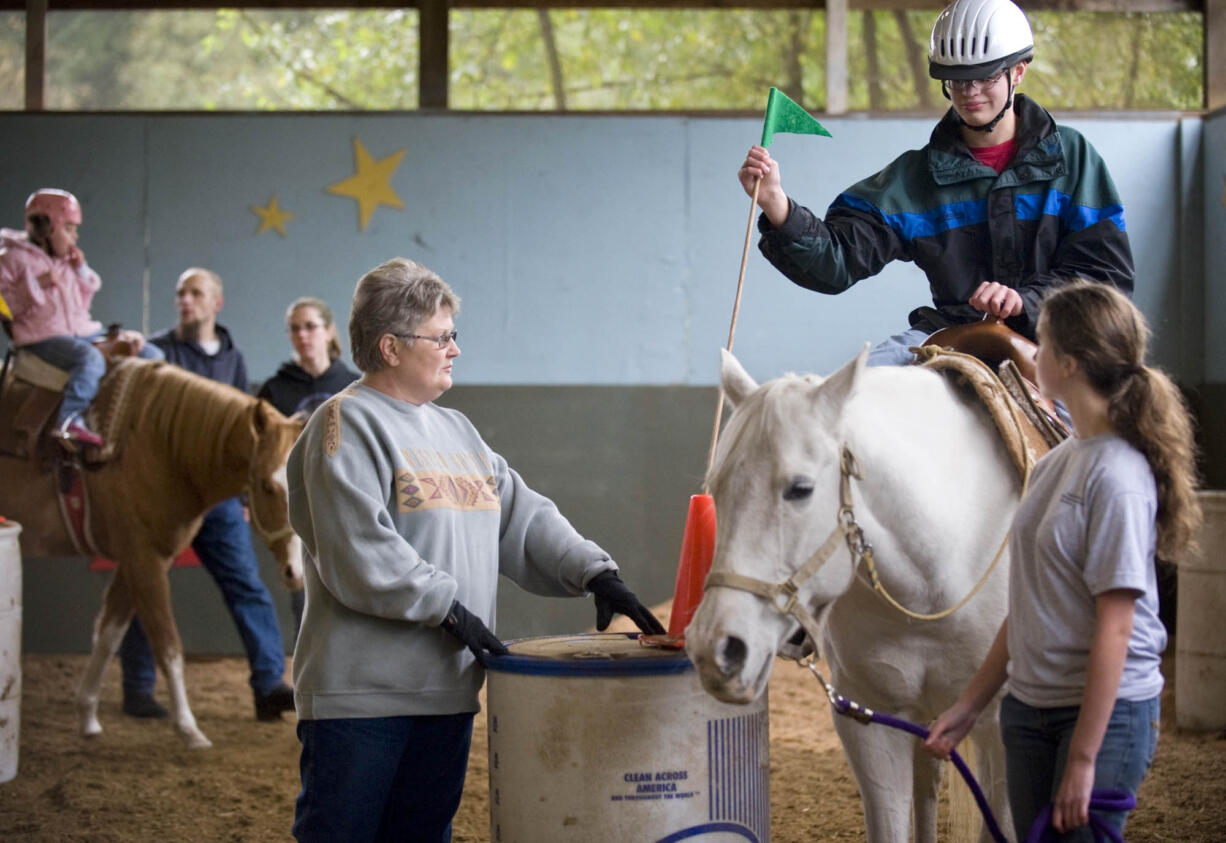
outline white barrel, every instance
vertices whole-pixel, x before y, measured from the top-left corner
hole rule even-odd
[[[642,647],[636,634],[601,633],[524,639],[509,643],[510,655],[490,658],[487,692],[492,843],[741,843],[770,841],[768,709],[766,695],[748,706],[721,703],[703,691],[693,667],[683,652]]]
[[[16,522],[0,520],[0,784],[12,779],[17,775],[19,744],[21,684],[22,580],[21,555],[18,540],[21,528]]]
[[[1178,565],[1176,628],[1175,701],[1177,727],[1185,729],[1213,731],[1226,730],[1226,625],[1222,621],[1222,613],[1226,603],[1226,491],[1209,491],[1198,494],[1204,515],[1204,523],[1198,538],[1199,550],[1181,559]]]

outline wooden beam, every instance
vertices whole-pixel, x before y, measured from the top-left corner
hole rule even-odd
[[[420,0],[418,7],[419,31],[419,109],[446,109],[448,105],[449,57],[449,0]]]
[[[120,0],[46,0],[50,11],[158,11],[229,8],[254,9],[333,9],[421,8],[427,0],[285,0]],[[451,8],[520,8],[524,9],[623,8],[664,9],[783,9],[790,8],[821,9],[826,7],[825,0],[457,0],[449,4]],[[1181,11],[1203,12],[1209,0],[1020,0],[1019,5],[1028,11],[1176,12]],[[848,10],[938,10],[947,4],[941,0],[848,0]],[[0,11],[25,11],[27,0],[0,0]]]
[[[847,67],[848,51],[847,47],[848,29],[848,0],[826,0],[825,29],[826,69],[826,99],[825,110],[827,114],[838,115],[848,113],[848,76]]]
[[[26,14],[25,63],[25,110],[30,111],[42,111],[45,107],[45,64],[47,27],[46,23],[47,9],[47,0],[26,0],[24,5]]]
[[[1204,48],[1204,88],[1206,108],[1211,111],[1226,107],[1226,0],[1206,0],[1203,26]]]

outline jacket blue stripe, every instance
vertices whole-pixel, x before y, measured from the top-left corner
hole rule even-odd
[[[1067,231],[1079,231],[1094,225],[1103,220],[1109,220],[1115,224],[1120,231],[1126,231],[1124,211],[1121,205],[1117,204],[1096,208],[1074,204],[1070,196],[1056,191],[1049,191],[1044,194],[1034,194],[1018,195],[1015,200],[1015,208],[1018,219],[1036,220],[1042,215],[1057,216]]]
[[[960,227],[985,223],[987,214],[987,200],[983,199],[946,204],[926,211],[886,214],[869,202],[844,192],[835,199],[830,208],[844,207],[854,209],[880,217],[905,241],[934,236]],[[1123,207],[1118,204],[1097,208],[1075,205],[1069,195],[1055,191],[1048,191],[1042,194],[1021,194],[1015,197],[1015,213],[1019,220],[1036,220],[1043,215],[1058,217],[1066,231],[1079,231],[1094,225],[1105,219],[1111,221],[1122,231],[1126,231]]]

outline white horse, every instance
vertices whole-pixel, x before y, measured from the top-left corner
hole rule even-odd
[[[925,725],[952,703],[983,659],[1006,613],[1007,567],[1003,542],[1020,497],[1021,483],[985,411],[936,373],[921,367],[865,367],[866,351],[829,378],[788,376],[758,386],[729,352],[723,352],[722,385],[734,410],[721,439],[709,478],[718,516],[715,556],[703,601],[686,633],[686,649],[707,691],[723,701],[746,703],[763,693],[777,652],[797,653],[789,642],[802,630],[819,646],[839,694],[874,709]],[[869,843],[908,841],[912,818],[917,843],[935,842],[941,765],[908,733],[835,715],[835,725],[862,796]],[[978,751],[978,777],[1001,829],[1011,829],[995,703],[985,711],[972,735]],[[965,604],[937,620],[916,617],[941,614],[975,592]],[[871,559],[858,552],[871,544]]]

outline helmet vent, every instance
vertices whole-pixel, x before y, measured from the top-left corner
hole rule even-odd
[[[965,48],[965,37],[961,37],[959,40],[959,49],[960,55],[965,56],[966,53]]]
[[[971,54],[974,55],[975,53],[976,38],[972,36],[971,43]]]

